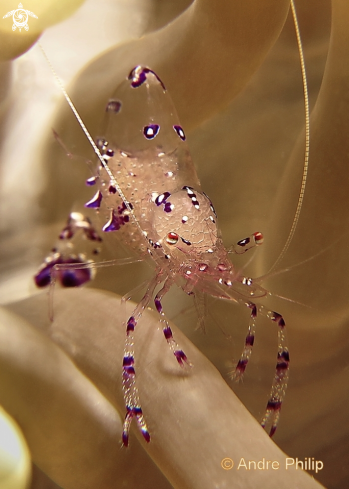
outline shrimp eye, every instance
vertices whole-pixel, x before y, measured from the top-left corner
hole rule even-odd
[[[166,239],[167,243],[171,245],[175,245],[178,241],[179,237],[178,234],[177,234],[173,232],[169,232]]]
[[[255,232],[253,235],[255,240],[256,245],[259,245],[263,243],[264,239],[264,238],[263,234],[259,232]]]

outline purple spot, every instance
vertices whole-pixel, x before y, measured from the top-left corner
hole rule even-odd
[[[285,327],[285,322],[283,318],[280,314],[276,312],[272,312],[273,316],[270,318],[275,322],[277,322],[279,327],[282,329]]]
[[[112,210],[112,213],[110,218],[108,222],[102,227],[103,232],[107,232],[116,231],[120,229],[121,221],[120,223],[120,218],[114,214],[114,210]]]
[[[132,316],[131,316],[128,321],[127,324],[127,334],[129,334],[129,332],[134,331],[136,324],[135,318]]]
[[[128,222],[129,222],[129,216],[127,215],[123,216],[122,213],[127,209],[125,204],[123,202],[123,205],[118,207],[118,214],[120,215],[115,214],[115,210],[112,210],[110,219],[109,220],[104,226],[102,229],[104,232],[108,232],[115,231],[119,230],[121,226]],[[129,204],[131,208],[132,210],[132,208],[131,204]]]
[[[122,437],[122,442],[123,446],[128,447],[128,433],[124,431],[123,430]]]
[[[116,194],[116,188],[114,186],[110,185],[108,191],[110,192],[108,193]]]
[[[88,178],[86,181],[86,185],[91,186],[95,185],[98,178],[97,176],[95,176]]]
[[[182,242],[189,246],[191,245],[191,242],[181,237]]]
[[[238,372],[240,373],[244,373],[245,370],[248,362],[247,360],[239,360],[237,366],[236,365],[236,370],[240,371]]]
[[[281,360],[281,358],[287,362],[291,361],[290,360],[289,356],[289,352],[285,350],[280,354],[278,354],[278,358],[280,358]]]
[[[147,67],[137,66],[130,73],[128,77],[129,80],[131,80],[131,85],[133,88],[137,88],[143,84],[146,80],[147,78],[147,74],[151,73],[152,74],[154,75],[161,85],[164,91],[166,90],[166,89],[162,81],[156,73]]]
[[[276,411],[280,410],[281,408],[282,402],[280,401],[274,400],[276,399],[272,399],[268,401],[267,406],[267,410]]]
[[[99,208],[103,197],[101,192],[99,191],[97,191],[97,192],[94,196],[89,202],[85,203],[85,207],[89,208],[93,208],[97,209]]]
[[[279,371],[287,370],[289,367],[289,355],[288,351],[284,351],[280,354],[279,352],[276,366],[276,370]]]
[[[126,210],[128,210],[126,205],[125,202],[122,202],[122,205],[118,207],[118,211],[120,215],[121,214]],[[133,207],[132,203],[128,202],[128,205],[131,210],[133,209]]]
[[[184,186],[183,185],[182,190],[186,190],[189,191],[187,190],[193,191],[194,190],[193,187],[188,186]]]
[[[164,211],[168,213],[170,213],[172,210],[172,204],[170,202],[166,202],[164,206]]]
[[[42,288],[48,286],[51,282],[51,272],[52,268],[57,262],[57,260],[55,260],[48,264],[47,264],[36,273],[34,277],[34,280],[37,287]]]
[[[181,350],[177,350],[173,352],[179,364],[182,366],[185,364],[183,363],[187,361],[187,357],[183,351]]]
[[[165,192],[156,197],[155,202],[157,206],[159,206],[164,203],[165,203],[168,198],[171,194],[169,192]]]
[[[174,125],[173,128],[177,134],[180,138],[180,139],[184,141],[186,138],[185,134],[181,126],[177,125]]]
[[[140,67],[135,67],[130,73],[128,78],[131,80],[131,85],[133,88],[137,88],[139,87],[145,82],[146,78],[146,72],[143,68],[143,70],[139,72],[137,72],[137,68],[139,68]]]
[[[246,238],[237,242],[237,245],[243,247],[244,247],[250,243],[250,238],[248,238],[250,237]]]
[[[123,360],[123,364],[124,368],[126,366],[133,366],[134,364],[134,360],[133,356],[124,356]]]
[[[280,319],[282,319],[282,317],[279,313],[273,312],[272,313],[273,315],[271,319],[275,322],[279,322]]]
[[[128,376],[135,376],[135,370],[133,366],[124,366],[123,369],[124,374],[126,374]]]
[[[184,186],[183,185],[182,190],[186,190],[189,198],[191,199],[192,203],[193,204],[195,208],[199,209],[200,206],[199,203],[196,198],[196,195],[193,190],[195,190],[191,187],[187,186]]]
[[[249,306],[249,307],[251,310],[251,316],[252,318],[256,318],[257,316],[257,308],[255,304],[251,303]]]
[[[245,340],[245,344],[246,346],[250,346],[252,347],[254,343],[254,335],[248,335]]]
[[[91,268],[83,268],[79,269],[75,269],[57,270],[54,272],[56,277],[63,287],[76,287],[84,284],[92,279],[92,273]],[[71,257],[63,258],[59,256],[54,260],[45,264],[33,278],[38,288],[42,288],[48,286],[51,282],[53,267],[58,264],[79,264],[86,263],[77,258]]]
[[[113,157],[114,155],[114,150],[110,149],[109,148],[106,152],[106,155],[110,157]]]
[[[64,287],[75,287],[80,286],[91,280],[92,276],[90,267],[85,269],[75,269],[60,270],[59,272],[61,285]],[[71,259],[69,263],[82,263],[77,260]],[[63,262],[68,264],[68,259]]]
[[[271,439],[272,438],[277,428],[277,427],[276,425],[272,425],[269,435]]]
[[[155,298],[154,302],[157,310],[160,314],[162,312],[162,308],[161,301],[157,298]]]
[[[122,104],[121,103],[119,100],[110,100],[107,105],[106,108],[106,112],[110,112],[119,113],[121,109]]]
[[[173,335],[172,334],[171,328],[168,326],[163,329],[163,332],[166,339],[167,340],[171,339]]]
[[[160,128],[160,126],[156,124],[151,124],[149,125],[144,127],[143,129],[143,133],[146,139],[151,140],[155,138],[159,132]]]

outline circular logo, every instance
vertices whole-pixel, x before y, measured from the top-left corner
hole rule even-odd
[[[28,19],[28,15],[26,11],[27,10],[19,9],[18,9],[14,12],[13,17],[13,21],[16,27],[21,28],[26,26]]]
[[[231,458],[227,457],[223,459],[222,459],[221,463],[221,467],[225,470],[231,470],[233,468],[234,464],[233,460]]]

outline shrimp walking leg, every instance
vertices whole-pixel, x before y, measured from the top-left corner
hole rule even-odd
[[[157,310],[160,315],[160,321],[163,325],[163,332],[166,340],[170,348],[176,359],[181,366],[184,366],[184,364],[191,366],[185,353],[179,346],[173,337],[172,331],[167,320],[163,311],[162,305],[161,301],[164,296],[169,290],[172,284],[171,279],[167,279],[164,284],[161,290],[157,294],[154,300],[155,305]]]
[[[266,411],[261,423],[262,427],[267,429],[270,424],[269,436],[272,437],[276,430],[280,415],[282,405],[286,392],[289,375],[289,364],[290,360],[285,331],[285,322],[282,316],[277,312],[266,310],[264,306],[259,306],[257,311],[261,314],[276,323],[278,328],[278,346],[277,361],[275,369],[275,373],[270,395],[269,399],[267,403]]]
[[[251,311],[249,325],[244,347],[240,358],[233,372],[232,377],[233,380],[241,380],[251,356],[254,342],[256,326],[256,320],[258,314],[271,320],[277,324],[278,330],[278,347],[277,360],[274,378],[269,398],[264,416],[261,423],[262,427],[266,429],[270,426],[269,436],[272,437],[276,430],[280,415],[282,405],[286,392],[289,374],[289,366],[290,358],[286,340],[285,327],[285,322],[282,316],[278,313],[267,309],[261,305],[257,305],[251,302],[244,303]]]
[[[123,391],[126,410],[122,436],[122,441],[124,446],[128,446],[129,430],[133,418],[135,418],[145,441],[150,442],[150,435],[145,421],[140,403],[139,395],[136,383],[135,361],[134,344],[134,335],[135,329],[140,319],[145,308],[148,306],[156,288],[163,280],[163,271],[157,271],[155,277],[151,280],[143,297],[129,318],[126,325],[126,335],[123,362]]]
[[[251,302],[247,302],[246,304],[251,310],[250,318],[247,335],[245,339],[245,343],[243,351],[239,360],[232,374],[232,379],[237,381],[242,378],[246,368],[251,356],[254,342],[256,326],[257,310],[257,305]]]

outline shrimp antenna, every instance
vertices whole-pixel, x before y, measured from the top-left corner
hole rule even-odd
[[[299,219],[304,198],[309,162],[310,134],[310,121],[309,102],[308,87],[303,48],[294,0],[290,1],[293,18],[299,53],[303,86],[304,96],[305,124],[305,144],[304,161],[303,172],[300,191],[297,205],[291,228],[288,237],[282,250],[279,256],[266,275],[269,275],[270,272],[274,270],[284,257],[289,247],[294,235]]]
[[[80,116],[75,106],[69,96],[61,80],[58,76],[43,47],[39,42],[38,44],[46,60],[55,79],[65,98],[78,122],[86,137],[93,149],[102,165],[104,169],[108,175],[112,184],[116,189],[119,195],[123,201],[127,209],[130,213],[140,231],[142,236],[144,236],[144,233],[136,217],[130,204],[127,200],[120,186],[116,180],[112,172],[104,159],[97,146]]]

